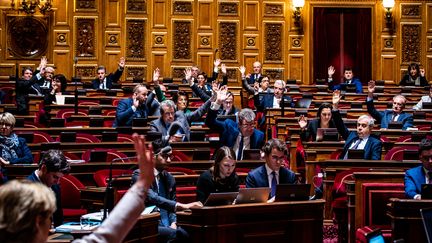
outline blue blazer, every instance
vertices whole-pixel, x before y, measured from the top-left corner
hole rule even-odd
[[[121,76],[123,72],[123,69],[118,69],[113,73],[115,74],[111,74],[107,76],[106,77],[106,87],[107,89],[111,89],[113,85],[113,83],[117,83]],[[100,85],[100,80],[97,78],[92,81],[92,88],[95,89],[99,89]]]
[[[209,128],[214,130],[219,131],[220,146],[227,146],[231,148],[233,147],[240,132],[238,124],[230,119],[227,119],[223,121],[216,120],[218,111],[216,110],[209,109],[206,119],[206,123]],[[264,133],[256,129],[255,128],[250,140],[250,149],[261,149],[264,144]]]
[[[343,150],[340,159],[344,159],[343,158],[350,146],[353,142],[359,139],[356,131],[352,131],[350,132],[344,123],[338,110],[334,110],[332,113],[332,118],[337,128],[340,135],[344,138],[345,142]],[[364,159],[369,160],[381,160],[382,146],[382,142],[378,139],[372,136],[369,136],[368,140],[364,148]]]
[[[377,111],[374,106],[373,100],[368,100],[370,101],[366,101],[368,113],[376,120],[381,124],[381,128],[388,128],[388,126],[393,116],[393,110]],[[397,122],[401,122],[403,127],[402,126],[402,130],[405,130],[410,127],[413,127],[413,118],[412,114],[402,112],[399,116],[397,120]]]
[[[330,82],[328,84],[329,89],[333,91],[336,90],[340,90],[345,89],[345,86],[349,85],[346,82],[335,85],[333,85],[333,83],[334,81]],[[363,93],[363,89],[361,81],[357,78],[353,78],[352,80],[352,84],[354,84],[356,88],[356,93]]]
[[[410,169],[406,171],[404,180],[405,186],[405,194],[407,198],[412,199],[413,199],[416,194],[421,194],[421,185],[426,183],[426,177],[425,172],[422,165],[417,167]]]
[[[61,200],[61,191],[59,183],[54,185],[50,187],[53,191],[55,195],[56,199],[56,208],[57,208],[53,215],[53,222],[56,227],[62,224],[63,224],[63,214]],[[32,174],[27,177],[28,180],[33,182],[42,183],[38,178],[36,175],[35,170]]]
[[[265,187],[269,187],[267,172],[264,164],[261,166],[249,172],[246,178],[246,187],[249,188]],[[291,184],[295,183],[296,179],[295,177],[295,173],[288,169],[284,167],[280,167],[279,174],[279,184]]]
[[[153,183],[148,192],[145,205],[146,207],[154,205],[158,207],[161,211],[160,212],[161,217],[167,217],[170,224],[177,221],[175,212],[176,198],[176,183],[174,177],[170,173],[165,170],[163,170],[160,174],[162,180],[165,188],[166,195],[159,195],[157,188],[156,179]],[[133,172],[132,179],[132,183],[135,183],[139,177],[139,172],[140,174],[139,168]],[[162,225],[167,227],[170,225]]]
[[[116,117],[113,124],[113,127],[117,127],[121,126],[132,127],[132,122],[134,118],[146,118],[150,115],[152,115],[150,109],[154,110],[153,103],[155,95],[153,92],[150,92],[145,103],[139,106],[135,112],[131,108],[133,104],[133,98],[128,98],[120,100],[116,109]]]

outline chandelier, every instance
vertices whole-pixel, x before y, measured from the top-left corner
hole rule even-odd
[[[12,9],[25,12],[26,14],[30,14],[32,15],[36,13],[37,9],[44,15],[49,12],[52,11],[52,2],[53,0],[11,0],[11,7]],[[15,1],[18,3],[16,5]]]

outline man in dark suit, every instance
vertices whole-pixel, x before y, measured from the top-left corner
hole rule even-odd
[[[160,132],[164,138],[172,142],[190,141],[190,124],[195,121],[199,120],[208,110],[212,101],[209,98],[203,105],[193,112],[185,113],[182,111],[177,111],[175,103],[171,100],[166,100],[161,103],[160,107],[160,111],[161,115],[159,119],[153,120],[150,125],[150,130],[154,132]]]
[[[358,118],[357,123],[357,130],[350,132],[344,123],[339,112],[338,108],[338,104],[341,98],[339,89],[333,92],[333,105],[332,118],[337,128],[339,133],[345,141],[344,147],[339,159],[348,159],[348,150],[353,149],[364,150],[364,155],[363,159],[372,160],[380,160],[382,151],[382,144],[380,140],[372,136],[371,135],[372,129],[374,125],[374,119],[368,115],[363,115]]]
[[[92,88],[95,89],[102,89],[107,90],[105,89],[110,89],[113,87],[113,83],[117,83],[121,76],[123,72],[125,65],[125,58],[121,57],[119,62],[118,65],[118,69],[112,74],[107,76],[106,73],[106,68],[103,66],[99,66],[97,70],[97,78],[92,81]]]
[[[47,61],[46,57],[42,57],[41,60],[40,64],[36,71],[33,75],[30,80],[31,85],[31,89],[29,89],[29,92],[33,94],[40,95],[44,95],[50,92],[52,87],[51,86],[52,79],[54,75],[54,71],[55,71],[53,67],[47,67]]]
[[[134,118],[146,118],[151,115],[153,115],[153,112],[159,108],[157,107],[153,107],[155,94],[152,91],[148,96],[148,91],[145,85],[141,84],[137,84],[134,89],[132,97],[120,100],[117,106],[116,111],[116,118],[113,124],[113,127],[117,127],[121,126],[130,127],[132,126],[132,122]]]
[[[188,235],[186,231],[176,225],[177,220],[175,212],[189,209],[192,207],[203,207],[202,203],[198,201],[186,204],[176,202],[176,183],[174,177],[166,170],[168,167],[171,160],[172,150],[166,141],[162,140],[156,140],[152,142],[155,159],[155,180],[147,193],[146,206],[156,205],[159,209],[161,218],[158,229],[159,231],[159,242],[166,242],[174,239],[178,242],[187,242]],[[133,172],[132,183],[136,182],[141,171],[138,169]]]
[[[49,150],[46,152],[44,152],[41,159],[37,170],[27,177],[28,180],[36,182],[41,183],[52,189],[55,194],[56,198],[56,210],[53,215],[53,220],[54,226],[60,226],[63,222],[63,214],[61,200],[61,191],[59,183],[61,177],[70,172],[70,166],[65,157],[63,153],[59,150]]]
[[[286,86],[285,82],[282,80],[276,80],[274,84],[274,93],[268,92],[265,93],[262,98],[259,97],[259,93],[257,92],[255,93],[254,98],[254,104],[258,111],[263,111],[267,108],[279,108],[283,106],[281,105],[287,105],[287,107],[292,107],[292,100],[290,96],[286,95],[284,95]],[[282,104],[282,96],[284,100],[284,104]]]
[[[419,145],[419,158],[423,165],[407,170],[406,172],[404,182],[405,180],[405,194],[407,198],[421,200],[421,188],[422,184],[432,184],[432,140],[428,139],[423,139]]]
[[[356,93],[363,93],[363,89],[361,81],[357,78],[355,78],[353,72],[352,68],[348,66],[344,67],[344,74],[342,83],[338,84],[335,85],[333,81],[333,77],[332,77],[335,72],[335,68],[331,65],[328,69],[328,85],[329,89],[333,91],[336,90],[346,90],[347,86],[351,85],[355,86],[355,89]]]
[[[368,95],[366,103],[367,105],[368,113],[381,124],[381,128],[388,128],[389,124],[395,122],[402,123],[402,130],[406,130],[411,127],[413,127],[413,118],[412,114],[404,112],[406,102],[406,98],[401,95],[397,95],[393,97],[393,106],[392,110],[378,111],[375,109],[373,101],[373,94],[375,90],[375,81],[371,80],[368,84]]]
[[[246,188],[271,187],[270,199],[275,196],[276,188],[276,184],[292,184],[296,182],[295,173],[281,165],[286,161],[287,149],[286,144],[282,141],[278,139],[271,139],[263,146],[262,150],[264,153],[266,163],[263,165],[249,172],[246,178]]]
[[[252,85],[256,83],[261,83],[263,76],[261,72],[262,72],[262,65],[259,61],[255,61],[253,64],[253,72],[252,74],[248,74],[246,78],[247,82],[247,83]]]
[[[222,87],[217,93],[217,97],[216,101],[212,103],[206,118],[206,124],[211,129],[219,132],[220,146],[227,146],[233,149],[237,156],[237,160],[241,160],[243,157],[243,149],[260,149],[264,143],[264,133],[255,128],[255,114],[251,109],[247,108],[242,109],[238,114],[238,122],[235,122],[230,119],[228,119],[221,121],[217,119],[218,110],[222,105],[227,96],[227,91]]]

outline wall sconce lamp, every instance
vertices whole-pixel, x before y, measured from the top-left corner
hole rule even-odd
[[[395,4],[395,1],[393,0],[383,0],[383,6],[386,10],[385,11],[385,16],[386,24],[389,28],[392,24],[393,19],[392,14],[392,10]]]
[[[298,27],[301,27],[301,10],[304,6],[305,2],[305,0],[293,0],[293,5],[294,9],[293,14],[294,21],[294,25]]]
[[[51,11],[52,11],[52,2],[53,0],[11,0],[11,7],[14,11],[15,10],[17,4],[17,10],[25,12],[26,14],[30,14],[32,15],[36,13],[37,9],[44,15]],[[18,3],[16,4],[15,1]]]

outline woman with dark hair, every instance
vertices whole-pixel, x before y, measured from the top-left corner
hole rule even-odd
[[[39,123],[47,125],[51,117],[50,115],[51,109],[50,105],[52,104],[56,104],[57,100],[56,99],[56,95],[62,95],[66,94],[67,82],[66,77],[62,74],[58,74],[54,76],[53,77],[51,81],[51,88],[52,88],[50,92],[45,94],[44,100],[44,104],[39,110]]]
[[[316,141],[316,137],[318,128],[334,128],[335,126],[332,120],[332,105],[328,103],[322,103],[317,112],[317,118],[308,123],[307,119],[308,118],[302,115],[298,118],[298,123],[301,129],[300,133],[300,137],[302,141]]]
[[[191,112],[188,108],[189,103],[189,99],[187,93],[184,91],[179,91],[178,93],[173,96],[173,100],[175,103],[177,107],[177,110],[182,111],[185,113],[189,113]]]
[[[235,154],[233,150],[226,146],[221,146],[215,153],[215,161],[213,166],[208,170],[202,173],[199,178],[197,182],[197,200],[203,203],[206,201],[210,193],[225,192],[237,192],[239,189],[239,178],[235,172],[236,161],[235,158]]]
[[[415,63],[412,63],[408,66],[407,73],[402,79],[400,82],[400,85],[405,86],[428,86],[429,84],[425,76],[425,72],[424,68],[420,69],[419,65]]]

